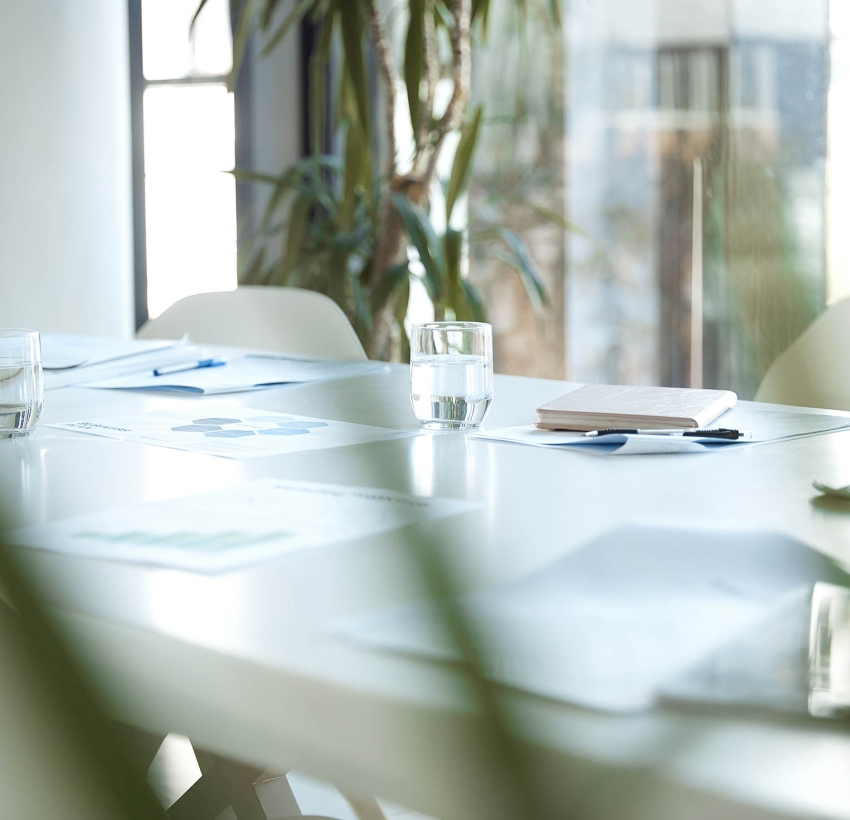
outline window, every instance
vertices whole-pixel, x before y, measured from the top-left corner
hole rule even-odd
[[[498,368],[503,371],[584,381],[727,387],[750,399],[770,363],[830,302],[848,293],[847,185],[850,104],[846,95],[848,14],[844,0],[602,0],[592,3],[564,0],[563,28],[557,31],[542,15],[529,14],[523,24],[515,2],[493,0],[489,43],[478,49],[473,74],[476,97],[486,104],[486,119],[470,191],[470,209],[499,205],[503,223],[523,233],[548,283],[553,305],[542,322],[525,308],[516,283],[500,273],[498,260],[477,260],[470,270],[485,292],[494,325]],[[541,206],[562,212],[581,230],[565,233],[513,204],[515,192]]]
[[[136,65],[137,93],[141,94],[144,210],[144,245],[146,252],[146,299],[148,316],[155,317],[180,298],[199,292],[234,289],[237,282],[236,245],[236,198],[234,177],[228,173],[235,165],[235,130],[234,97],[226,88],[226,77],[231,70],[232,46],[228,0],[209,0],[200,14],[190,38],[190,24],[199,0],[140,0],[141,72]]]

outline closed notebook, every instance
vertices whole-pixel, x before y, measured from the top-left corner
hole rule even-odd
[[[586,385],[538,408],[537,426],[544,429],[576,430],[581,431],[617,428],[660,429],[704,428],[737,402],[736,394],[730,391],[642,386]]]

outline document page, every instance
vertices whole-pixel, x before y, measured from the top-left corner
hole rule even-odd
[[[79,334],[45,333],[41,335],[42,361],[44,370],[65,370],[82,367],[90,367],[94,365],[169,348],[179,343],[173,340],[143,340],[106,338]]]
[[[227,358],[224,366],[189,369],[182,372],[154,377],[152,370],[87,382],[82,385],[89,388],[149,391],[164,391],[195,394],[220,394],[261,389],[295,383],[315,382],[355,377],[387,369],[385,365],[373,362],[347,362],[295,359],[247,355]]]
[[[218,572],[257,563],[292,551],[344,542],[418,523],[467,512],[479,506],[466,501],[431,497],[419,497],[382,489],[269,479],[263,479],[219,491],[142,505],[133,508],[93,513],[64,519],[48,525],[18,530],[5,535],[11,543],[28,547],[116,561],[158,565],[209,573]]]
[[[491,590],[462,598],[460,603],[483,651],[487,676],[504,685],[606,711],[634,711],[652,707],[664,685],[759,622],[788,595],[823,580],[847,586],[850,578],[823,556],[785,536],[767,531],[718,528],[681,528],[635,525],[617,529],[579,548],[530,576]],[[351,617],[337,623],[337,631],[349,639],[373,648],[445,660],[458,657],[436,606],[421,602]]]
[[[351,445],[410,436],[418,433],[332,420],[228,406],[203,406],[193,409],[163,411],[142,415],[49,424],[52,428],[81,433],[235,459],[260,457]]]
[[[486,429],[470,434],[471,438],[489,439],[535,446],[559,448],[574,446],[592,448],[594,452],[619,455],[716,452],[723,449],[791,439],[850,429],[850,414],[835,411],[827,413],[808,413],[790,408],[782,410],[752,402],[739,402],[736,406],[726,412],[706,429],[728,428],[750,433],[750,438],[739,440],[697,439],[692,437],[647,435],[612,435],[587,439],[577,432],[543,430],[532,424],[491,430]]]

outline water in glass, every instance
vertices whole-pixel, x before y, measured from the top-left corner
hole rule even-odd
[[[26,435],[34,429],[42,412],[43,402],[42,368],[40,362],[13,363],[0,357],[0,438]]]
[[[437,354],[417,357],[411,363],[411,398],[415,414],[425,428],[432,429],[453,429],[479,426],[484,418],[492,399],[492,362],[487,356],[455,354]]]

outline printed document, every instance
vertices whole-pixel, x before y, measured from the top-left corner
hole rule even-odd
[[[354,377],[386,370],[386,365],[373,362],[344,362],[252,355],[243,355],[234,357],[225,357],[227,362],[224,366],[192,369],[162,376],[154,376],[151,369],[130,374],[85,382],[82,386],[89,388],[176,392],[187,394],[220,394],[262,389],[290,384],[324,381]],[[189,356],[183,360],[191,364]]]
[[[479,506],[465,501],[432,497],[419,497],[382,489],[271,479],[262,479],[223,490],[141,505],[133,508],[85,514],[45,525],[18,530],[5,535],[10,542],[29,547],[115,561],[158,565],[211,573],[238,568],[294,551],[350,541],[413,524],[468,512]]]
[[[707,428],[730,428],[750,433],[752,438],[741,440],[699,439],[691,437],[652,435],[612,435],[586,439],[579,432],[543,430],[532,424],[491,430],[484,429],[471,434],[471,438],[489,439],[537,446],[558,448],[576,446],[590,449],[594,452],[615,455],[716,452],[723,449],[811,436],[850,428],[850,414],[837,412],[803,412],[790,408],[786,410],[751,402],[738,402],[736,406],[725,413]]]
[[[464,597],[459,601],[483,653],[486,674],[494,681],[541,695],[607,711],[634,711],[652,707],[667,683],[672,685],[683,673],[752,628],[787,598],[822,581],[846,586],[850,580],[832,561],[786,536],[762,530],[634,525],[617,529],[569,553],[538,572],[496,588]],[[369,647],[444,660],[457,659],[457,653],[434,603],[416,603],[349,617],[337,624],[339,634]]]
[[[419,433],[290,414],[228,406],[205,406],[195,408],[157,412],[139,416],[117,417],[51,424],[46,426],[63,430],[235,459],[252,458],[351,445],[410,436]]]

